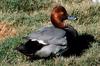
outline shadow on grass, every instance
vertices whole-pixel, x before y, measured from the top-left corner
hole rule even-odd
[[[90,42],[92,42],[96,41],[94,38],[94,36],[90,34],[84,33],[85,34],[78,35],[78,37],[72,42],[68,45],[69,47],[68,51],[66,51],[63,55],[64,57],[68,57],[73,55],[78,56],[80,56],[84,53],[85,49],[89,49],[91,46]]]

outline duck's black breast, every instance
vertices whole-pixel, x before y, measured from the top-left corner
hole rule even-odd
[[[31,39],[35,40],[33,39],[38,40],[42,40],[46,43],[51,44],[63,44],[63,45],[67,43],[66,36],[65,37],[66,31],[63,30],[55,27],[53,26],[49,26],[51,27],[46,27],[42,28],[35,32],[33,32],[27,37],[30,39]]]

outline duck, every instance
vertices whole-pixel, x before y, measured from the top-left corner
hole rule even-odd
[[[75,36],[76,38],[78,34],[75,28],[68,24],[64,24],[66,23],[64,21],[69,19],[70,20],[74,20],[78,19],[74,16],[69,16],[66,10],[63,6],[59,5],[58,5],[54,7],[51,12],[51,18],[50,16],[51,22],[52,25],[51,25],[47,27],[43,27],[39,29],[36,31],[34,31],[25,37],[24,38],[26,41],[20,45],[16,47],[16,50],[27,56],[32,58],[32,57],[36,58],[37,57],[42,58],[46,58],[52,56],[60,56],[65,52],[66,52],[68,48],[68,44],[70,44],[75,38]]]

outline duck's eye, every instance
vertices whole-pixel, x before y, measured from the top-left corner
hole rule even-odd
[[[65,14],[63,13],[65,12],[60,12],[61,15]]]

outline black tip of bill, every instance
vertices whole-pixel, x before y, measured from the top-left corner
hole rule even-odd
[[[77,17],[73,16],[68,16],[68,20],[77,20]]]

